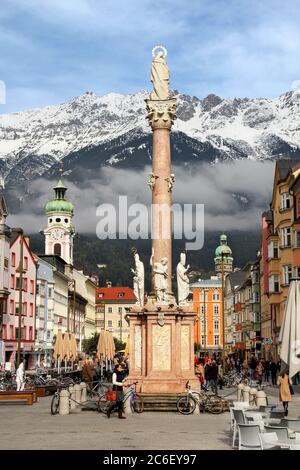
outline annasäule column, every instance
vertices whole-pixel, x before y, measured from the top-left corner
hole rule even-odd
[[[168,292],[172,292],[171,280],[172,266],[172,217],[171,213],[172,199],[172,191],[174,180],[174,176],[171,171],[170,131],[176,117],[176,98],[171,98],[164,100],[154,100],[150,99],[146,100],[148,114],[147,118],[152,129],[153,133],[152,171],[149,181],[149,185],[152,190],[152,237],[153,263],[160,262],[165,256],[168,260]]]

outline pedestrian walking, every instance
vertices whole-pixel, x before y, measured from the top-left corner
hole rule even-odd
[[[210,367],[209,372],[209,380],[210,386],[213,392],[217,395],[218,389],[218,368],[217,364],[215,360],[213,360]]]
[[[266,360],[264,363],[264,378],[267,383],[269,381],[270,369],[270,361]]]
[[[262,361],[259,361],[255,369],[255,374],[256,380],[258,380],[260,386],[262,383],[264,369],[263,366]]]
[[[114,371],[112,375],[113,391],[116,391],[116,402],[111,403],[107,410],[107,417],[110,418],[111,414],[114,409],[118,410],[118,415],[119,419],[127,419],[123,414],[123,400],[124,396],[123,387],[126,386],[125,383],[126,379],[124,379],[124,370],[122,364],[117,364],[114,369]]]
[[[277,383],[277,369],[278,371],[277,365],[273,359],[272,360],[270,364],[270,369],[271,375],[272,385],[276,385]]]
[[[224,373],[223,366],[221,361],[219,361],[217,365],[218,365],[218,378],[220,390],[224,389],[223,388],[223,381]]]
[[[282,401],[285,414],[285,416],[288,416],[288,405],[291,400],[292,402],[292,393],[294,393],[292,387],[292,382],[288,374],[288,373],[283,372],[285,373],[280,374],[277,381],[277,385],[279,386],[279,397],[280,401]]]
[[[82,377],[84,381],[90,388],[91,390],[93,387],[93,375],[94,369],[92,361],[88,358],[84,361],[84,364],[82,370]]]
[[[25,361],[26,360],[22,359],[16,373],[17,391],[22,391],[24,390],[25,382],[24,380],[25,376]]]
[[[249,366],[250,378],[252,380],[253,380],[255,375],[255,371],[257,363],[256,359],[255,358],[253,354],[250,360]]]

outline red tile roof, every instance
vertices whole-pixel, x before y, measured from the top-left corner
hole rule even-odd
[[[96,303],[108,301],[112,302],[113,301],[117,301],[121,302],[128,301],[136,301],[136,298],[132,289],[128,287],[101,287],[103,288],[98,288],[96,291]]]

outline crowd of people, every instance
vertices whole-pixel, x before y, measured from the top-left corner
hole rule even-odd
[[[215,393],[217,393],[218,386],[221,390],[224,383],[224,375],[232,372],[241,373],[247,378],[257,381],[261,385],[263,381],[268,383],[269,381],[273,386],[278,385],[278,378],[280,373],[281,365],[280,361],[259,359],[253,354],[250,358],[242,360],[238,357],[226,357],[224,361],[219,357],[213,357],[211,360],[208,356],[202,357],[195,357],[195,372],[199,379],[201,388],[207,391],[209,388]],[[293,385],[299,384],[299,372],[293,379]]]

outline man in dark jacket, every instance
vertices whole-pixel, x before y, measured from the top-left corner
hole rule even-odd
[[[272,381],[272,385],[276,385],[277,383],[277,372],[278,368],[277,365],[274,360],[272,360],[270,366],[271,377]]]
[[[213,392],[217,395],[218,389],[218,366],[215,360],[213,360],[210,367],[209,374],[209,379],[211,388]]]

